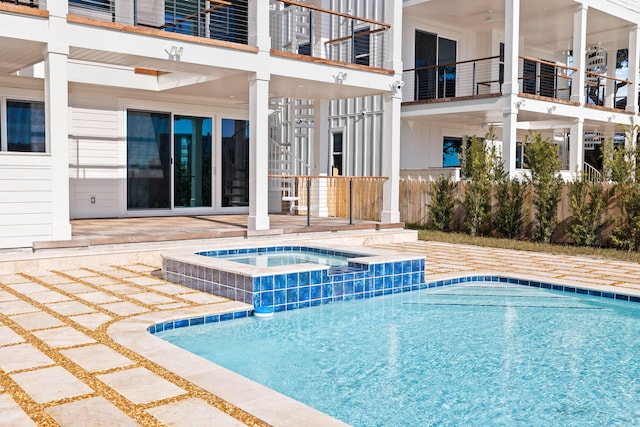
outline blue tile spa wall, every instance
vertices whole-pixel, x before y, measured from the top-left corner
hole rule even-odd
[[[240,272],[229,272],[207,267],[197,266],[175,260],[165,259],[162,264],[166,279],[202,291],[212,293],[259,307],[273,307],[275,312],[320,305],[335,301],[367,298],[425,288],[424,279],[425,258],[407,256],[407,258],[399,261],[370,264],[363,264],[351,262],[345,267],[327,269],[320,267],[316,270],[254,276],[244,275]]]

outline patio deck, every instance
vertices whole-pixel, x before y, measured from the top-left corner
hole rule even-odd
[[[307,217],[303,215],[270,215],[270,230],[252,231],[247,229],[247,215],[213,215],[117,218],[99,219],[82,219],[72,220],[72,240],[34,242],[33,250],[81,247],[118,244],[160,242],[233,237],[245,237],[269,235],[320,232],[346,230],[372,230],[384,228],[403,228],[403,223],[385,224],[376,221],[354,220],[349,225],[349,219],[339,218],[322,218],[312,217],[307,227]]]
[[[162,263],[155,252],[142,263],[127,253],[100,257],[75,255],[73,264],[61,251],[51,251],[58,257],[47,259],[47,264],[23,264],[21,270],[6,274],[0,273],[0,418],[2,425],[22,426],[37,425],[144,425],[237,426],[241,425],[318,426],[343,424],[270,390],[261,388],[264,399],[247,400],[246,393],[249,383],[228,379],[221,368],[178,349],[148,334],[145,325],[159,320],[236,310],[246,306],[217,296],[203,293],[159,279],[155,273]],[[432,242],[417,241],[373,245],[373,247],[426,255],[427,261],[426,281],[430,281],[470,274],[494,274],[526,276],[534,280],[572,284],[595,289],[640,295],[640,266],[632,263],[591,258],[476,247]]]

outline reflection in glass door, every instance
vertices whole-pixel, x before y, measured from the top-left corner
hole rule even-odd
[[[221,119],[221,132],[222,142],[221,152],[222,174],[222,207],[249,206],[249,122],[245,120],[225,119]]]
[[[212,207],[212,157],[211,153],[212,145],[212,118],[174,115],[174,207]]]
[[[171,209],[171,143],[170,139],[171,125],[169,113],[127,110],[127,210],[154,209]]]

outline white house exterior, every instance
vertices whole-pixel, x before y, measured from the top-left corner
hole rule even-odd
[[[332,173],[331,141],[337,131],[350,125],[338,119],[368,108],[382,130],[374,141],[346,148],[354,165],[343,172],[387,176],[382,221],[398,222],[398,183],[400,159],[401,41],[402,2],[391,0],[317,0],[301,2],[266,0],[0,0],[0,248],[30,247],[36,241],[71,239],[71,218],[114,218],[130,216],[247,213],[249,230],[269,229],[269,156],[287,136],[277,125],[306,110],[306,170],[295,170],[313,175]],[[352,105],[356,112],[334,112],[337,104]],[[364,96],[376,101],[365,106],[356,105]]]
[[[635,0],[431,0],[403,0],[403,43],[402,50],[404,88],[402,110],[401,168],[404,175],[424,176],[455,175],[463,136],[483,136],[493,126],[508,170],[513,177],[522,173],[521,143],[529,130],[535,130],[557,142],[564,176],[569,179],[575,172],[601,166],[597,148],[604,138],[611,138],[625,126],[638,122],[638,58],[640,2]]]

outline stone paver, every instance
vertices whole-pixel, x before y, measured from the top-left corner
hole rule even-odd
[[[51,315],[38,311],[40,312],[29,313],[10,316],[11,319],[26,330],[35,330],[61,326],[65,324]]]
[[[43,292],[49,290],[46,287],[36,283],[28,282],[27,283],[11,284],[7,286],[15,291],[25,294],[28,294],[36,292]]]
[[[0,313],[6,315],[10,315],[24,313],[28,313],[38,311],[38,309],[25,301],[21,300],[14,301],[6,301],[0,302]]]
[[[103,313],[92,313],[72,316],[68,317],[75,322],[89,329],[94,330],[106,323],[113,320],[113,317]]]
[[[0,347],[0,369],[5,372],[11,372],[54,364],[54,361],[38,350],[30,344],[21,344],[17,345],[5,347]]]
[[[142,313],[148,311],[146,308],[131,302],[126,301],[120,302],[106,304],[102,304],[101,307],[118,315],[123,316],[127,316]]]
[[[246,425],[216,408],[199,399],[192,398],[177,402],[148,409],[147,411],[164,424],[171,427],[179,427],[184,426],[187,419],[189,427],[208,427],[212,426],[223,427],[240,427]]]
[[[77,297],[89,302],[97,304],[103,303],[107,303],[111,302],[120,301],[118,297],[104,292],[98,291],[90,292],[78,294]]]
[[[8,345],[13,344],[24,342],[25,340],[23,337],[17,334],[8,327],[6,326],[0,326],[0,346]]]
[[[126,370],[119,371],[109,374],[99,375],[98,378],[121,394],[133,403],[147,403],[180,395],[186,392],[179,387],[144,368],[134,368]]]
[[[94,339],[75,329],[72,327],[68,326],[57,328],[37,331],[33,332],[33,335],[40,339],[50,346],[56,348],[62,348],[91,343],[95,342]]]
[[[71,293],[69,294],[74,294],[86,292],[94,292],[95,290],[94,288],[84,284],[78,283],[66,283],[62,284],[56,285],[56,287],[64,292]]]
[[[88,394],[93,392],[93,390],[66,370],[61,367],[57,366],[53,367],[13,374],[9,374],[11,378],[37,402],[41,403]]]
[[[94,397],[47,408],[46,412],[50,415],[62,426],[77,426],[84,425],[94,427],[109,427],[116,426],[121,427],[138,426],[140,425],[125,414],[114,405],[102,397]]]
[[[48,308],[60,314],[69,316],[70,315],[75,315],[94,312],[97,310],[84,303],[77,301],[67,301],[69,302],[64,302],[49,304],[46,305]]]
[[[87,371],[92,372],[103,371],[129,365],[133,363],[130,359],[102,344],[95,344],[61,351],[62,354],[67,357]]]
[[[2,426],[9,427],[25,427],[36,426],[36,424],[20,407],[8,394],[2,394],[0,397],[0,417]]]
[[[58,292],[52,291],[45,291],[33,293],[28,294],[29,298],[39,303],[47,303],[65,301],[71,300],[71,298],[65,295]]]

